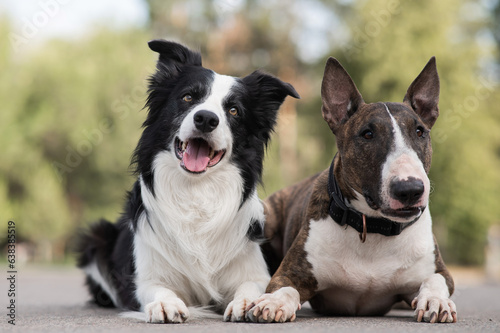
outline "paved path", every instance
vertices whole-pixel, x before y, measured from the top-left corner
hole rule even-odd
[[[83,286],[83,275],[75,269],[47,267],[26,267],[19,270],[17,277],[16,326],[8,325],[7,307],[9,301],[6,296],[9,286],[5,283],[6,279],[2,278],[2,313],[0,327],[0,332],[69,332],[73,333],[84,332],[215,332],[219,333],[282,332],[290,333],[299,332],[406,332],[500,332],[500,285],[494,284],[461,283],[457,280],[457,292],[453,298],[458,308],[459,322],[455,324],[427,324],[414,322],[411,310],[394,310],[384,317],[359,317],[355,318],[339,317],[317,317],[308,309],[300,310],[298,319],[294,323],[276,324],[228,323],[217,320],[193,320],[184,324],[170,325],[156,325],[148,324],[132,319],[125,319],[118,316],[119,311],[101,309],[86,304],[88,296]]]

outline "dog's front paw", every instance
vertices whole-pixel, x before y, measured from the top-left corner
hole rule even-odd
[[[301,307],[300,302],[300,295],[293,287],[284,287],[273,293],[263,295],[252,303],[247,308],[246,318],[248,321],[259,322],[279,322],[294,321],[296,317],[296,311],[300,310]]]
[[[182,323],[186,321],[189,316],[189,312],[186,306],[182,300],[176,297],[168,298],[159,301],[155,301],[150,303],[146,305],[145,310],[146,318],[147,322],[154,323]]]
[[[454,303],[451,299],[433,296],[429,296],[420,294],[413,300],[411,305],[415,312],[414,314],[417,321],[420,322],[423,320],[430,323],[453,323],[457,322],[457,314],[456,307]]]
[[[230,302],[226,309],[224,313],[224,321],[229,322],[227,321],[238,322],[245,321],[246,308],[251,304],[251,300],[244,298],[237,298]]]

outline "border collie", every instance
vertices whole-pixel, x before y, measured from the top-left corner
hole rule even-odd
[[[123,214],[116,224],[101,220],[80,237],[78,249],[78,266],[84,270],[87,284],[95,302],[100,305],[145,312],[146,321],[154,323],[183,323],[198,306],[208,306],[223,314],[226,321],[244,321],[245,308],[264,291],[270,278],[259,244],[265,220],[263,206],[257,195],[256,188],[261,178],[264,152],[277,118],[277,111],[287,95],[300,98],[293,86],[259,70],[243,78],[221,75],[202,67],[200,54],[192,51],[179,44],[163,40],[149,41],[150,49],[159,53],[156,73],[150,77],[147,103],[148,115],[143,126],[144,130],[134,154],[133,161],[138,178],[128,196]]]

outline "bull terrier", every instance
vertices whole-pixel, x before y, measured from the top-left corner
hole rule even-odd
[[[433,57],[409,87],[402,103],[366,103],[349,75],[335,58],[328,59],[321,88],[323,117],[336,137],[338,150],[329,168],[295,185],[274,193],[266,201],[266,217],[265,236],[271,241],[263,247],[270,262],[280,263],[263,295],[247,307],[247,320],[262,322],[278,322],[293,321],[302,303],[309,301],[313,309],[320,314],[338,316],[377,316],[386,314],[396,302],[404,301],[414,308],[417,322],[457,322],[456,306],[450,297],[454,289],[454,283],[443,261],[433,233],[429,204],[430,182],[428,176],[432,153],[430,131],[438,116],[439,82],[435,58]]]

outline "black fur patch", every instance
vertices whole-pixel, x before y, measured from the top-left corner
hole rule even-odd
[[[233,89],[233,98],[238,101],[241,106],[242,115],[230,122],[233,135],[233,141],[236,145],[233,149],[233,161],[238,165],[244,180],[244,194],[242,199],[242,203],[246,200],[261,180],[264,154],[277,119],[277,112],[280,106],[288,95],[299,98],[299,96],[292,86],[283,82],[276,78],[260,71],[256,71],[240,80],[241,84]]]
[[[88,232],[81,232],[75,249],[77,256],[77,267],[82,268],[90,264],[93,260],[97,259],[98,260],[112,252],[119,232],[115,225],[103,219],[93,224]]]
[[[262,222],[258,220],[252,219],[252,221],[251,221],[247,232],[247,236],[250,241],[261,243],[265,241],[264,231]]]
[[[127,193],[127,201],[124,208],[124,212],[123,217],[126,221],[128,218],[131,222],[135,231],[137,228],[138,220],[140,216],[143,212],[147,214],[147,212],[144,208],[141,196],[141,189],[140,182],[136,181],[131,191]],[[149,218],[148,221],[149,224]]]
[[[133,253],[133,240],[134,236],[130,228],[130,221],[124,218],[123,218],[117,222],[120,232],[120,233],[114,249],[111,255],[111,259],[112,263],[110,273],[112,282],[117,294],[123,308],[133,310],[140,310],[140,305],[135,296],[136,287],[135,282],[135,265]]]
[[[134,278],[135,272],[133,256],[133,236],[126,220],[122,219],[115,224],[102,220],[92,225],[89,231],[80,235],[78,244],[76,249],[77,255],[77,267],[84,268],[95,261],[101,275],[116,292],[120,300],[121,304],[114,304],[111,298],[91,277],[87,276],[86,283],[95,303],[100,306],[107,307],[115,307],[120,305],[125,308],[133,310],[139,309],[139,304],[135,297],[135,289]]]
[[[104,268],[103,276],[109,277],[109,270],[112,270],[113,264],[111,260],[111,256],[119,234],[119,231],[116,225],[103,219],[92,225],[89,231],[85,233],[81,233],[75,250],[77,254],[77,266],[82,269],[95,262],[98,268]],[[118,304],[114,304],[110,296],[89,276],[86,277],[86,283],[93,298],[93,302],[102,307],[114,307]],[[111,284],[110,279],[106,280]]]
[[[88,275],[86,278],[86,284],[88,287],[92,296],[93,297],[92,302],[99,306],[107,308],[112,308],[116,306],[108,294],[91,278]]]

